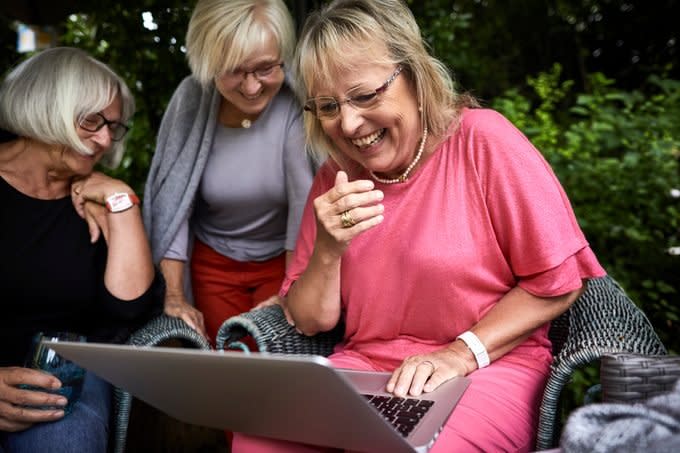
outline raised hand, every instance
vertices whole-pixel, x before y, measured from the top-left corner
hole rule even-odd
[[[344,171],[339,171],[336,175],[334,187],[314,200],[314,206],[317,222],[317,240],[340,257],[352,239],[363,232],[381,223],[383,219],[384,206],[380,203],[384,196],[382,191],[374,189],[374,183],[369,180],[357,180],[349,182],[347,175]]]
[[[90,234],[91,242],[96,242],[101,232],[107,241],[109,240],[109,228],[106,215],[107,211],[105,205],[107,197],[117,192],[133,193],[128,185],[121,181],[110,177],[100,172],[94,172],[83,178],[79,178],[74,180],[71,185],[71,193],[72,201],[76,210],[81,217],[86,220]]]

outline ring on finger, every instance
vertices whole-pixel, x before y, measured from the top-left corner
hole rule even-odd
[[[82,189],[80,187],[76,186],[74,186],[73,189],[74,194],[76,195],[80,195]]]
[[[349,228],[353,227],[357,222],[356,221],[351,214],[350,210],[346,210],[341,213],[341,223],[343,228]]]
[[[431,374],[435,372],[433,371],[436,371],[436,367],[435,367],[434,363],[428,360],[424,361],[419,364],[422,365],[428,364],[431,368]]]

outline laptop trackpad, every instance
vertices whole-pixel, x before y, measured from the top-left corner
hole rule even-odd
[[[359,393],[369,393],[374,394],[385,393],[385,387],[391,375],[389,372],[363,371],[343,369],[338,369],[339,372],[356,388]]]

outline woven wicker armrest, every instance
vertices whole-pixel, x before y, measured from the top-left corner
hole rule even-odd
[[[132,334],[126,344],[138,346],[156,346],[168,340],[179,340],[186,347],[191,347],[199,349],[210,349],[210,344],[200,335],[179,318],[170,317],[166,315],[160,315]],[[113,453],[124,453],[132,398],[130,393],[116,387],[113,394],[114,406],[113,431],[111,435],[112,449]]]
[[[680,378],[680,356],[674,355],[651,355],[629,354],[619,353],[621,354],[606,354],[601,358],[600,375],[602,389],[603,401],[609,403],[629,403],[640,402],[652,397],[672,391],[676,383]]]
[[[561,342],[561,347],[557,348],[540,409],[537,439],[537,449],[541,450],[553,447],[557,436],[556,427],[557,413],[562,389],[570,379],[575,370],[601,358],[604,354],[621,353],[632,353],[646,355],[666,355],[666,350],[643,312],[631,301],[617,282],[609,276],[589,280],[585,291],[570,308],[567,313],[556,320],[551,326],[551,339]],[[559,332],[552,332],[556,328]]]
[[[289,325],[279,305],[272,305],[240,314],[226,320],[217,332],[216,345],[217,350],[236,347],[244,349],[244,345],[238,341],[245,336],[250,335],[255,341],[260,352],[291,354],[309,354],[327,356],[332,353],[334,345],[342,339],[343,331],[343,326],[339,325],[333,330],[312,336],[306,336],[297,332],[293,326]]]

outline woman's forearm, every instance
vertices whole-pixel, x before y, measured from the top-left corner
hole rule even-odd
[[[341,258],[327,256],[315,249],[305,271],[290,289],[286,301],[286,305],[298,329],[306,335],[313,335],[320,332],[331,330],[339,321],[341,312],[340,299],[340,280]]]
[[[112,295],[123,300],[131,300],[140,296],[149,289],[154,277],[154,268],[152,262],[151,253],[141,217],[140,207],[136,205],[126,211],[106,214],[109,231],[108,252],[104,281],[107,288]]]
[[[582,293],[584,287],[566,294],[554,297],[536,297],[520,287],[516,286],[500,299],[486,315],[474,326],[470,329],[480,340],[485,347],[491,361],[498,359],[528,338],[536,329],[556,318],[567,310]],[[461,340],[457,340],[450,346],[455,350],[460,351],[468,347]]]
[[[184,297],[184,270],[185,262],[183,261],[172,259],[164,258],[158,263],[166,283],[166,293],[169,295],[176,295]]]

